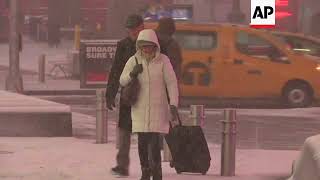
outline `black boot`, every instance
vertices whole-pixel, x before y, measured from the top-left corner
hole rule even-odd
[[[139,180],[150,180],[151,175],[151,171],[150,168],[146,168],[142,167],[141,169],[142,173],[141,179]]]
[[[155,165],[152,170],[152,172],[153,180],[162,180],[162,170],[161,163],[160,163],[156,165]]]

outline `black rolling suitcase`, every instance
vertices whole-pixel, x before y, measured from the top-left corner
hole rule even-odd
[[[177,173],[179,174],[183,172],[198,173],[206,174],[210,166],[211,157],[206,140],[201,127],[199,126],[182,126],[179,116],[177,118],[179,123],[180,124],[170,129],[169,133],[164,137],[167,143],[171,152],[172,158],[172,162],[170,162],[171,167],[174,167]]]

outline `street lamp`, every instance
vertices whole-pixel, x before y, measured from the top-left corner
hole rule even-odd
[[[242,11],[241,13],[240,4],[240,0],[233,0],[232,8],[232,12],[229,14],[228,18],[230,22],[235,23],[244,23],[245,19],[245,15]]]

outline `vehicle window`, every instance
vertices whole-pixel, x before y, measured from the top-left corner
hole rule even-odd
[[[299,37],[283,35],[276,34],[276,38],[277,37],[283,42],[287,44],[292,50],[301,52],[307,54],[315,56],[320,56],[320,43],[318,43],[314,41],[308,39],[304,39]]]
[[[213,32],[185,32],[181,31],[175,33],[174,37],[178,42],[183,49],[192,50],[209,50],[213,49],[217,47],[217,33]]]
[[[248,32],[240,32],[235,36],[237,36],[236,43],[236,48],[242,53],[250,56],[257,57],[263,59],[270,59],[274,60],[284,55],[279,50],[269,42],[266,40],[256,35],[247,33]]]

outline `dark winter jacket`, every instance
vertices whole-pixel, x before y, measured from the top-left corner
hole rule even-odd
[[[161,54],[162,53],[168,56],[175,72],[177,78],[179,81],[181,74],[182,55],[181,49],[177,41],[170,36],[168,35],[162,34],[158,32],[157,35],[158,37],[161,50]]]
[[[136,42],[127,37],[117,43],[117,49],[115,54],[115,58],[112,66],[108,82],[106,93],[106,99],[107,101],[114,100],[118,91],[119,87],[119,82],[120,76],[128,59],[135,54],[136,50],[136,45],[135,47]],[[129,131],[131,131],[132,127],[131,112],[131,107],[126,105],[121,102],[121,97],[120,100],[119,121],[118,125],[120,128],[125,129]]]

